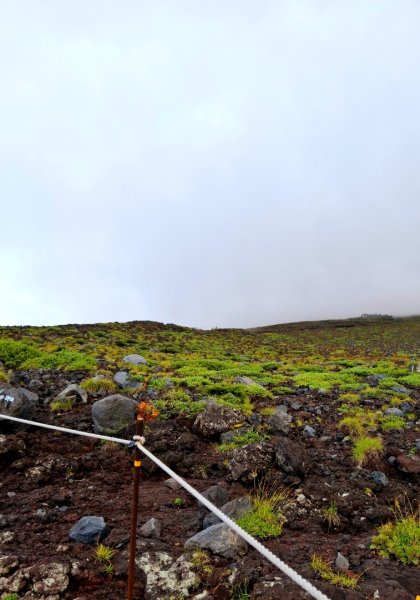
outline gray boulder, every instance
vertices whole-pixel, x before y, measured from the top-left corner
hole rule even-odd
[[[252,502],[248,496],[242,496],[244,497],[237,498],[229,502],[222,506],[220,510],[227,516],[234,520],[239,518],[252,509]],[[221,522],[219,518],[212,513],[206,516],[203,522],[203,529],[207,528]]]
[[[286,474],[292,474],[305,475],[312,467],[312,461],[304,446],[298,442],[291,440],[285,437],[279,440],[275,451],[277,464]]]
[[[122,360],[122,362],[128,363],[134,365],[136,365],[147,364],[147,360],[142,356],[138,354],[133,354],[125,356]]]
[[[91,516],[84,516],[72,527],[69,533],[70,540],[87,544],[95,544],[104,537],[106,528],[105,522],[103,517]]]
[[[186,549],[200,548],[209,550],[214,554],[230,559],[236,559],[247,551],[247,543],[237,534],[226,525],[222,523],[211,526],[188,539],[185,544]]]
[[[142,382],[135,379],[132,379],[127,371],[118,371],[114,376],[114,382],[116,383],[121,387],[125,389],[134,389],[142,386]]]
[[[268,417],[267,421],[270,428],[273,433],[281,433],[286,435],[289,433],[290,427],[292,420],[292,416],[287,413],[287,407],[281,405],[276,407],[276,412]]]
[[[269,442],[259,442],[247,445],[234,451],[228,466],[231,478],[235,481],[240,480],[246,482],[254,481],[258,474],[263,473],[273,460],[273,445]]]
[[[98,400],[92,404],[92,415],[95,432],[101,434],[117,435],[123,433],[126,428],[134,423],[137,404],[133,399],[117,394]]]
[[[86,391],[82,389],[79,385],[75,384],[70,384],[62,391],[57,395],[56,400],[61,401],[68,399],[74,399],[75,401],[79,400],[83,403],[88,403],[88,395]]]
[[[0,382],[0,413],[14,417],[31,420],[34,417],[38,401],[38,395],[24,388],[16,387],[6,383]],[[26,425],[16,423],[0,418],[0,431],[5,433],[22,429],[27,429]]]
[[[193,425],[193,431],[198,434],[204,436],[213,436],[227,431],[235,425],[242,423],[245,418],[239,412],[225,406],[223,406],[210,402],[206,406],[203,412],[198,414]]]

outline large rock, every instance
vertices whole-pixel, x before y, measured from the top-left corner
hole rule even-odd
[[[69,533],[69,537],[74,541],[86,544],[95,544],[104,537],[106,528],[105,522],[103,517],[91,516],[84,516],[72,527]]]
[[[133,424],[135,420],[135,414],[137,403],[133,400],[127,397],[117,394],[95,401],[92,407],[92,416],[94,424],[95,433],[114,435],[122,434],[126,428]]]
[[[267,421],[270,428],[273,433],[279,433],[287,435],[289,433],[290,427],[292,420],[292,416],[287,413],[287,407],[281,406],[276,406],[276,412],[268,417],[268,421]]]
[[[312,461],[304,446],[298,442],[291,440],[285,437],[279,440],[276,449],[276,460],[279,467],[287,474],[292,474],[305,475],[312,467]]]
[[[32,420],[35,414],[38,401],[38,395],[22,387],[15,387],[6,383],[0,383],[0,413],[18,418]],[[27,428],[26,425],[20,424],[0,418],[0,432],[8,433],[9,432]]]
[[[81,388],[78,384],[70,384],[62,391],[57,395],[56,400],[59,401],[63,401],[68,399],[72,399],[75,401],[79,400],[83,403],[88,403],[88,395],[86,391]]]
[[[227,431],[235,425],[242,423],[245,417],[238,412],[228,407],[219,405],[211,402],[212,403],[208,403],[204,411],[198,414],[193,425],[193,429],[195,433],[205,436],[213,436]]]
[[[147,364],[147,360],[142,356],[138,354],[132,354],[124,357],[122,361],[123,362],[135,365]]]
[[[146,600],[161,600],[164,598],[188,598],[193,589],[197,587],[200,582],[200,579],[196,572],[193,564],[186,555],[182,555],[175,560],[170,555],[165,552],[141,552],[136,559],[136,565],[147,575],[146,587],[144,596]]]
[[[214,554],[230,559],[235,559],[247,551],[247,543],[237,534],[226,525],[223,523],[212,526],[200,532],[187,540],[184,547],[188,549],[196,548],[200,548],[209,550]]]
[[[121,387],[125,389],[134,389],[142,386],[142,382],[139,381],[130,377],[129,373],[126,371],[118,371],[114,376],[114,382],[118,384]]]
[[[273,460],[273,454],[274,450],[273,445],[269,442],[257,442],[238,449],[233,452],[228,467],[231,477],[234,481],[241,480],[245,482],[253,481],[258,475],[263,473]]]
[[[234,520],[236,520],[241,517],[252,509],[252,502],[248,496],[242,496],[244,497],[237,498],[223,505],[220,509],[224,514]],[[204,520],[203,525],[204,529],[221,522],[219,518],[211,512]]]

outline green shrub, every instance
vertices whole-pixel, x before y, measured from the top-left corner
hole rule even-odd
[[[7,339],[0,339],[0,360],[6,368],[15,369],[21,368],[24,362],[32,358],[38,357],[41,353],[38,349],[26,343]]]
[[[0,382],[8,382],[8,378],[6,374],[2,371],[0,371]]]
[[[406,426],[406,422],[404,418],[400,416],[394,415],[385,415],[380,419],[382,431],[386,431],[392,429],[404,429]]]
[[[420,560],[420,508],[418,503],[416,509],[409,505],[407,509],[401,509],[400,505],[396,499],[393,510],[394,520],[386,523],[380,526],[377,535],[372,539],[371,548],[377,551],[380,556],[387,558],[394,558],[404,564],[418,565]]]
[[[399,378],[399,384],[407,385],[414,388],[420,388],[420,373],[412,373],[412,374],[404,376]]]
[[[63,349],[53,353],[43,353],[32,358],[27,359],[21,366],[22,368],[29,369],[53,369],[76,370],[91,370],[95,368],[96,364],[95,359],[91,357],[76,351]]]

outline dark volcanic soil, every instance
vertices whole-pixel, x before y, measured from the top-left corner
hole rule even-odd
[[[59,596],[66,599],[126,599],[126,562],[128,546],[132,477],[130,452],[123,447],[102,443],[96,440],[34,428],[7,435],[0,458],[0,527],[1,553],[18,557],[20,569],[54,561],[73,565],[69,588]],[[387,453],[378,464],[365,469],[356,469],[351,459],[350,448],[337,433],[337,417],[335,411],[325,418],[321,437],[307,438],[295,427],[288,436],[304,443],[315,465],[304,478],[287,476],[274,466],[267,471],[267,481],[289,486],[292,501],[283,534],[279,538],[265,542],[274,553],[325,592],[330,598],[355,600],[365,598],[388,600],[414,598],[420,591],[420,575],[418,569],[378,557],[369,547],[376,528],[390,517],[389,506],[396,498],[413,500],[419,495],[415,476],[406,474],[390,465],[386,459],[396,448],[407,453],[415,444],[415,430],[395,431],[387,436]],[[176,421],[156,422],[146,432],[146,446],[201,492],[217,483],[223,483],[231,499],[249,493],[253,488],[230,480],[226,463],[228,456],[215,451],[213,441],[198,438],[191,431],[192,421],[180,418]],[[172,491],[163,482],[168,478],[146,459],[143,466],[140,487],[139,527],[153,516],[162,522],[161,541],[138,540],[138,553],[151,549],[164,550],[175,556],[182,555],[185,540],[199,530],[197,504],[184,490]],[[234,583],[228,574],[237,569],[236,583],[247,579],[251,598],[282,598],[286,600],[310,597],[251,549],[233,568],[231,560],[212,557],[213,572],[204,576],[201,585],[190,598],[205,590],[216,600],[234,599]],[[95,560],[94,547],[71,541],[68,536],[70,528],[84,515],[104,516],[108,533],[104,543],[116,549],[113,575],[104,574],[102,565]],[[362,574],[357,591],[347,591],[319,581],[309,565],[312,554],[316,553],[333,561],[339,551],[349,560],[351,571]],[[78,405],[69,413],[53,414],[49,407],[43,407],[41,402],[35,420],[91,432],[91,397],[87,405]],[[341,517],[339,526],[329,530],[320,512],[334,497]],[[331,399],[307,393],[298,397],[303,408],[292,415],[297,418],[310,408],[328,404]],[[384,471],[390,483],[384,487],[378,486],[369,478],[372,470]],[[66,385],[62,375],[56,375],[56,382],[47,394],[60,391]],[[143,598],[143,576],[138,574],[135,598]],[[28,376],[21,372],[16,383],[26,385]],[[82,374],[66,375],[67,381],[79,381]],[[182,506],[176,506],[175,498],[182,498]],[[27,593],[23,584],[21,598]]]

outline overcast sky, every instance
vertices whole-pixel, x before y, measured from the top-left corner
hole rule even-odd
[[[151,319],[199,327],[250,326],[301,320],[353,316],[365,313],[420,314],[420,2],[416,0],[166,0],[0,1],[0,224],[0,324],[49,324]]]

